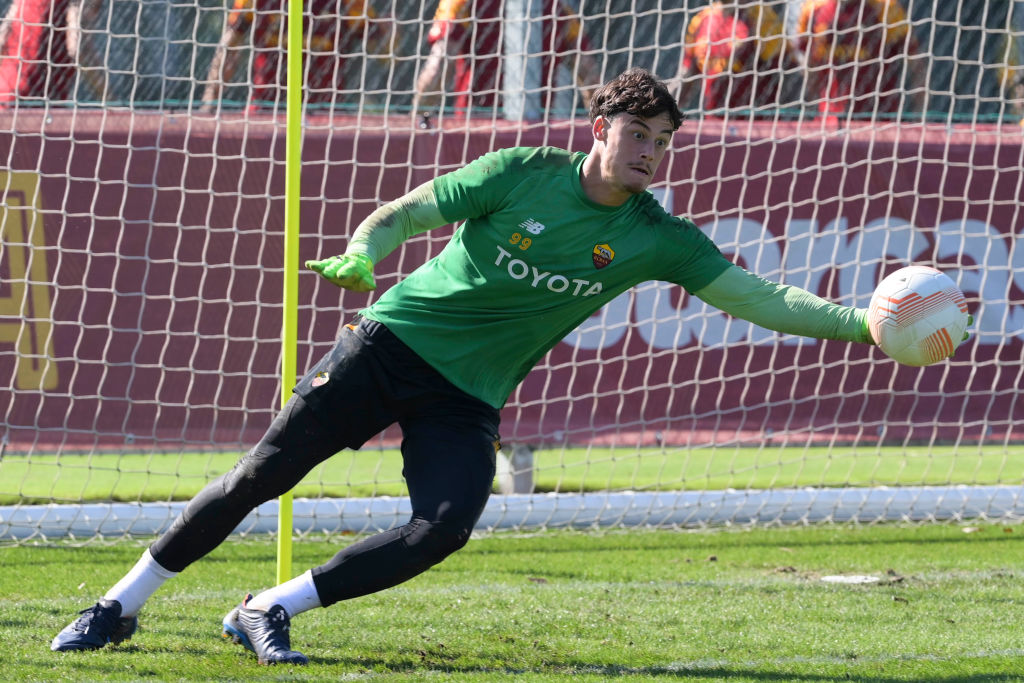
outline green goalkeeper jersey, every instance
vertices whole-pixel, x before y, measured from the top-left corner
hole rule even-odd
[[[451,223],[463,221],[443,251],[391,288],[361,314],[383,324],[456,386],[498,409],[544,354],[603,305],[636,284],[654,279],[675,283],[694,293],[733,265],[692,222],[667,214],[650,193],[644,191],[617,208],[596,204],[584,194],[579,174],[586,155],[549,147],[508,149],[489,153],[461,169],[434,179],[433,188],[442,216]]]

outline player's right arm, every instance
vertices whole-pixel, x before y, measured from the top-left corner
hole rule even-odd
[[[306,267],[316,272],[335,285],[351,290],[363,292],[373,290],[376,286],[373,273],[374,264],[378,263],[403,242],[413,236],[448,223],[442,215],[438,205],[432,182],[427,182],[402,197],[375,210],[354,231],[345,253],[318,261],[312,260],[305,263]]]
[[[518,148],[488,153],[460,169],[442,175],[375,211],[357,227],[344,254],[319,261],[308,261],[305,265],[336,285],[355,291],[368,291],[374,289],[373,266],[410,237],[440,226],[490,214],[499,208],[510,189],[522,181],[524,166],[533,165],[543,168],[572,164],[572,155],[553,148]]]

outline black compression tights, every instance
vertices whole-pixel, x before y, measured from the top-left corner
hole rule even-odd
[[[342,550],[326,563],[313,570],[314,582],[323,605],[371,593],[400,583],[428,569],[465,544],[486,503],[494,473],[494,453],[489,434],[449,430],[435,420],[420,423],[403,424],[404,473],[413,505],[413,517],[407,524],[372,536]],[[180,571],[218,546],[255,507],[290,490],[309,470],[341,449],[299,397],[293,397],[262,439],[231,471],[213,481],[192,499],[170,529],[151,546],[155,561],[170,571]]]
[[[277,416],[260,442],[236,463],[232,470],[209,483],[191,500],[172,526],[151,548],[151,553],[160,565],[172,571],[180,571],[218,546],[255,507],[288,491],[317,464],[330,456],[339,449],[324,436],[322,428],[313,414],[298,397],[293,397]]]

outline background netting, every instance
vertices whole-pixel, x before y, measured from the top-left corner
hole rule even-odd
[[[736,261],[765,277],[800,286],[838,302],[864,307],[882,276],[911,262],[946,270],[965,291],[974,320],[973,337],[950,362],[924,369],[899,367],[872,348],[781,336],[723,316],[675,287],[649,282],[616,299],[545,357],[503,410],[502,435],[511,459],[529,465],[530,493],[496,497],[481,526],[770,522],[818,519],[934,519],[1020,516],[1024,450],[1020,445],[1024,251],[1017,246],[1022,222],[1021,11],[1015,2],[911,2],[879,29],[851,31],[837,18],[817,37],[798,2],[760,4],[760,19],[704,16],[705,3],[494,0],[475,3],[311,1],[303,135],[301,259],[340,253],[356,224],[379,205],[496,147],[551,144],[585,152],[591,144],[584,104],[593,86],[636,64],[670,80],[690,112],[651,190],[670,211],[690,216]],[[278,405],[283,257],[285,116],[275,73],[282,29],[277,4],[106,0],[85,5],[72,59],[66,44],[68,3],[1,2],[5,56],[0,59],[0,366],[7,390],[0,393],[0,538],[149,534],[167,525],[181,502],[259,438]],[[299,529],[378,529],[407,514],[395,433],[388,431],[358,454],[341,454],[300,486]],[[308,273],[300,276],[299,370],[311,366],[370,297],[339,290]],[[445,246],[450,227],[411,239],[377,267],[380,292]],[[275,517],[263,509],[244,529],[265,528]]]

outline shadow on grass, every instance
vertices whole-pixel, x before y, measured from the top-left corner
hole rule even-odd
[[[891,533],[885,537],[856,533],[862,529],[850,523],[821,526],[790,526],[754,529],[764,537],[753,538],[743,529],[726,529],[715,527],[697,530],[678,530],[679,544],[672,544],[665,540],[674,530],[654,530],[625,537],[632,531],[623,531],[622,543],[608,543],[609,534],[602,535],[602,542],[589,549],[583,544],[568,547],[544,548],[543,553],[571,553],[590,551],[594,553],[619,553],[623,551],[672,551],[684,548],[702,549],[712,546],[720,549],[733,547],[748,548],[755,547],[778,548],[781,544],[790,548],[824,546],[869,546],[911,544],[950,544],[958,547],[1024,541],[1024,528],[1018,523],[1014,525],[985,523],[976,533],[966,534],[951,525],[900,526],[895,524],[883,524],[871,526],[872,532],[882,529]],[[528,554],[540,552],[537,548],[498,550],[468,546],[462,553],[494,554]],[[1018,533],[1000,532],[1003,527],[1015,529]],[[499,531],[489,538],[501,539],[503,534]],[[581,537],[590,534],[591,530],[579,530]],[[535,538],[542,539],[544,533],[538,533]]]
[[[786,670],[785,666],[769,664],[759,668],[752,664],[730,664],[722,662],[682,662],[672,665],[630,666],[609,664],[597,665],[576,661],[551,661],[544,666],[519,668],[498,663],[491,665],[460,665],[452,662],[408,661],[404,662],[375,658],[329,658],[310,656],[311,666],[323,665],[338,666],[348,669],[354,668],[377,673],[414,675],[428,677],[461,675],[509,677],[551,676],[555,677],[594,676],[609,680],[620,678],[654,677],[664,679],[724,681],[734,680],[775,682],[782,681],[807,683],[857,680],[861,683],[1006,683],[1019,680],[1014,673],[992,673],[957,676],[865,676],[855,673],[840,673],[833,675]],[[856,660],[850,660],[849,665],[856,666]],[[779,670],[766,672],[767,667]],[[832,666],[844,666],[839,661]]]
[[[1007,683],[1022,679],[1008,668],[1002,673],[990,672],[964,675],[917,675],[907,671],[887,676],[861,673],[860,669],[880,664],[855,658],[814,661],[736,662],[701,660],[634,666],[610,663],[597,664],[574,658],[545,655],[541,663],[517,667],[509,659],[429,645],[421,649],[401,648],[386,656],[323,656],[307,651],[310,661],[309,667],[260,666],[253,655],[236,644],[212,639],[199,644],[179,633],[152,639],[145,644],[127,643],[109,647],[102,652],[53,653],[20,665],[39,672],[38,680],[51,680],[54,674],[69,666],[75,680],[120,680],[127,671],[131,678],[193,677],[198,669],[219,680],[322,680],[362,674],[432,680],[466,676],[468,680],[513,679],[567,680],[578,677],[606,680],[645,678],[687,681],[732,681],[820,683],[855,680],[864,683]],[[890,663],[913,667],[914,661],[895,658]],[[177,664],[164,661],[169,655]]]

